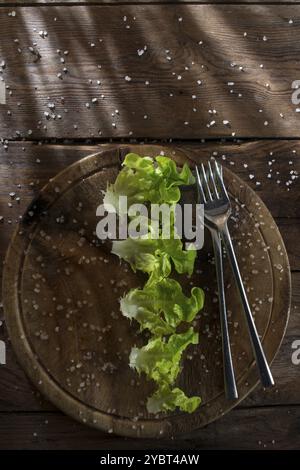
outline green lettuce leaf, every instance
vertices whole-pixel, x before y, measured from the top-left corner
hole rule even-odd
[[[139,270],[148,274],[149,278],[146,284],[149,286],[161,280],[169,275],[171,271],[171,267],[170,258],[167,253],[165,253],[156,248],[158,240],[145,239],[141,238],[136,239],[128,238],[125,240],[114,241],[112,247],[112,252],[129,263],[133,271]]]
[[[147,202],[160,204],[165,203],[172,204],[178,202],[180,198],[180,190],[177,186],[193,184],[195,180],[189,167],[185,164],[179,173],[176,167],[176,163],[167,157],[158,156],[154,159],[150,157],[142,157],[133,153],[126,154],[123,164],[123,168],[119,173],[114,184],[109,184],[105,193],[104,200],[104,204],[109,211],[109,205],[114,207],[116,212],[120,214],[119,207],[119,195],[127,196],[129,206],[135,203],[142,203]]]
[[[169,185],[173,184],[174,185],[191,185],[195,183],[195,179],[188,165],[185,163],[181,171],[182,172],[178,172],[177,167],[175,162],[169,158],[164,156],[157,156],[155,159],[158,165],[160,171],[164,178],[168,181]]]
[[[175,329],[165,321],[161,315],[155,311],[152,299],[146,291],[138,289],[132,289],[127,294],[127,295],[120,300],[120,307],[123,315],[131,320],[134,319],[139,323],[141,331],[147,329],[156,336],[161,336],[171,334],[175,332]]]
[[[130,319],[135,319],[140,325],[141,330],[148,329],[155,335],[167,335],[175,332],[177,326],[182,322],[189,322],[193,321],[196,315],[203,306],[204,300],[204,292],[198,287],[192,288],[190,297],[185,296],[179,283],[175,280],[169,278],[165,278],[160,281],[152,285],[147,285],[142,289],[132,289],[120,300],[121,311],[123,315]]]
[[[176,271],[181,274],[184,273],[191,275],[193,271],[196,254],[196,249],[183,250],[183,245],[181,240],[176,238],[170,239],[154,239],[143,237],[145,238],[128,238],[125,240],[117,240],[113,242],[112,248],[112,252],[129,263],[131,267],[134,271],[138,269],[149,274],[152,266],[154,267],[156,261],[160,262],[159,260],[165,256],[169,262],[173,262]],[[168,271],[170,275],[170,267],[168,264]]]
[[[174,411],[178,407],[182,411],[190,413],[194,412],[197,409],[201,402],[201,398],[197,396],[191,397],[187,397],[184,392],[180,389],[176,387],[172,389],[167,385],[161,385],[158,389],[152,396],[148,398],[147,403],[147,409],[149,413],[157,413],[163,411]]]
[[[144,372],[150,378],[159,384],[162,382],[172,385],[178,376],[180,369],[180,361],[183,351],[191,344],[198,344],[198,335],[191,326],[185,333],[172,334],[168,339],[161,337],[159,337],[152,339],[142,348],[132,348],[130,355],[130,367],[135,368],[139,373]]]
[[[163,280],[156,284],[154,288],[149,288],[149,295],[152,296],[155,309],[159,312],[163,312],[165,321],[170,325],[176,328],[181,322],[192,322],[199,310],[203,308],[204,300],[204,291],[198,287],[193,287],[191,290],[191,296],[187,297],[182,291],[181,285],[176,280],[168,278],[164,278]]]
[[[178,388],[171,388],[180,372],[180,362],[183,352],[189,345],[198,343],[198,334],[194,332],[193,328],[189,328],[185,333],[175,334],[171,335],[167,341],[165,338],[160,337],[150,340],[147,345],[141,348],[132,348],[130,355],[130,366],[136,369],[138,373],[144,372],[148,378],[153,380],[157,383],[158,388],[148,400],[147,405],[148,412],[155,413],[161,411],[174,410],[177,406],[183,411],[192,412],[198,407],[201,401],[200,397],[187,398],[183,391]]]
[[[128,207],[133,204],[138,203],[144,203],[145,201],[149,201],[153,187],[152,181],[148,179],[144,173],[138,172],[138,174],[130,168],[124,168],[117,176],[115,183],[111,184],[108,184],[103,201],[105,208],[110,212],[110,205],[113,206],[118,214],[126,214],[126,211],[119,211],[119,196],[127,196],[127,201]]]

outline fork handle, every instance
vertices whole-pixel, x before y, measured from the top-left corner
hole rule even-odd
[[[238,394],[235,379],[233,366],[231,352],[228,328],[226,304],[225,300],[224,279],[223,273],[222,252],[221,239],[219,234],[216,230],[212,230],[211,232],[213,243],[218,288],[221,331],[222,340],[223,358],[224,381],[225,385],[225,392],[227,399],[234,400],[238,398]]]
[[[227,223],[221,231],[221,234],[230,262],[242,302],[247,322],[249,333],[251,340],[262,385],[266,388],[274,385],[274,381],[262,347],[252,315],[246,293],[241,276],[231,238],[227,225]]]

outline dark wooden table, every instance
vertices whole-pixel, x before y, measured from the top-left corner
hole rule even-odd
[[[0,338],[6,345],[6,365],[0,365],[0,448],[22,449],[92,449],[139,448],[200,449],[204,448],[291,449],[300,446],[300,254],[300,193],[298,175],[300,168],[300,108],[293,82],[300,79],[300,6],[293,2],[282,5],[278,2],[254,4],[203,4],[199,1],[149,2],[110,1],[69,2],[0,0],[0,79],[6,82],[6,104],[0,104],[0,254],[2,260],[19,216],[48,179],[73,162],[95,151],[101,143],[125,141],[152,142],[175,142],[179,146],[190,146],[206,157],[216,155],[256,190],[271,211],[281,231],[289,254],[293,285],[291,317],[283,344],[272,367],[276,383],[275,389],[265,391],[258,389],[239,406],[222,419],[188,436],[169,441],[129,440],[97,431],[76,423],[56,409],[33,388],[18,365],[10,344],[1,310]]]

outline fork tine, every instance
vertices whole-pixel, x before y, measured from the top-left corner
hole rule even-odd
[[[206,174],[205,168],[202,162],[201,166],[202,174],[202,179],[204,183],[206,193],[207,193],[209,198],[211,201],[213,200],[211,192],[209,187],[208,180]]]
[[[222,165],[218,165],[219,171],[220,169],[220,174],[223,181],[223,169]]]
[[[217,163],[218,168],[220,172],[220,174],[222,181],[224,181],[223,178],[223,167],[222,165]],[[226,190],[226,187],[225,188]],[[227,193],[227,190],[226,191]]]
[[[223,189],[228,199],[229,199],[229,198],[226,186],[225,187],[223,176],[223,169],[222,165],[218,164],[218,168],[220,172],[221,179],[223,187]]]
[[[206,198],[202,183],[199,171],[197,164],[195,167],[196,171],[196,173],[197,179],[196,177],[198,191],[201,193],[201,196],[203,203],[206,203]]]
[[[229,197],[226,188],[224,184],[223,177],[222,166],[217,163],[215,159],[214,161],[215,167],[215,174],[217,178],[222,194],[229,200]]]
[[[213,189],[214,195],[218,200],[219,196],[218,190],[216,185],[214,176],[210,161],[208,161],[209,175],[212,182]]]

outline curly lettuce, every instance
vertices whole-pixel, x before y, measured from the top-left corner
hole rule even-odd
[[[184,293],[179,282],[169,277],[173,269],[179,274],[192,275],[196,254],[195,248],[184,250],[182,240],[176,235],[175,216],[172,212],[173,206],[181,199],[180,186],[194,184],[194,178],[190,169],[186,163],[179,172],[174,161],[165,156],[143,157],[130,152],[124,159],[123,167],[113,184],[109,184],[104,196],[104,203],[109,211],[113,209],[116,213],[138,222],[136,218],[127,210],[133,204],[167,204],[170,208],[170,237],[164,237],[160,228],[156,237],[153,236],[154,230],[151,219],[140,217],[145,232],[142,236],[113,241],[112,252],[128,263],[134,271],[139,270],[149,275],[144,288],[131,289],[120,301],[120,308],[123,315],[130,320],[138,321],[141,331],[148,330],[152,336],[146,345],[141,348],[133,347],[129,356],[130,367],[136,370],[139,374],[144,373],[148,379],[154,381],[157,388],[147,402],[147,409],[149,413],[172,411],[177,408],[183,411],[191,413],[198,407],[201,401],[200,397],[187,397],[183,391],[174,385],[181,371],[181,361],[183,353],[189,346],[198,344],[198,335],[190,325],[184,332],[182,327],[191,323],[204,305],[204,292],[198,287],[193,287],[189,296]],[[127,196],[127,209],[119,204],[120,196]],[[177,332],[179,325],[181,332]],[[156,222],[160,223],[159,217]]]
[[[112,249],[112,253],[127,261],[135,272],[137,269],[150,274],[154,267],[155,263],[159,264],[162,268],[168,263],[168,274],[165,273],[164,277],[169,276],[172,262],[177,273],[181,274],[185,273],[191,275],[193,271],[196,254],[196,250],[192,249],[184,250],[182,242],[180,239],[162,239],[140,238],[134,239],[128,238],[125,240],[118,240],[113,242]],[[162,259],[165,259],[165,264],[160,263]]]
[[[109,184],[105,193],[104,204],[109,209],[110,205],[114,207],[117,213],[119,213],[119,196],[127,196],[128,206],[137,203],[144,203],[146,202],[159,204],[164,203],[172,204],[178,202],[180,198],[180,191],[178,186],[194,184],[195,180],[193,175],[187,164],[184,165],[182,171],[178,172],[176,165],[169,157],[157,156],[154,160],[149,157],[142,157],[133,153],[126,154],[123,164],[124,168],[119,173],[114,184]]]
[[[148,411],[153,412],[174,410],[177,406],[184,411],[192,412],[199,406],[201,399],[198,397],[187,398],[182,390],[172,387],[178,376],[180,371],[180,362],[183,351],[191,344],[198,344],[198,334],[193,331],[193,328],[189,328],[185,333],[171,335],[168,340],[162,337],[158,337],[151,340],[143,348],[132,348],[130,355],[130,367],[135,368],[139,373],[143,372],[158,385],[158,389],[148,400],[147,405]]]
[[[204,295],[202,289],[195,287],[192,288],[190,297],[186,296],[182,291],[181,285],[175,279],[165,278],[153,285],[147,285],[142,289],[131,289],[120,301],[121,310],[122,314],[131,320],[134,319],[140,324],[141,331],[147,329],[154,335],[160,336],[175,333],[177,327],[183,322],[192,322],[197,314],[202,309],[204,302]]]

